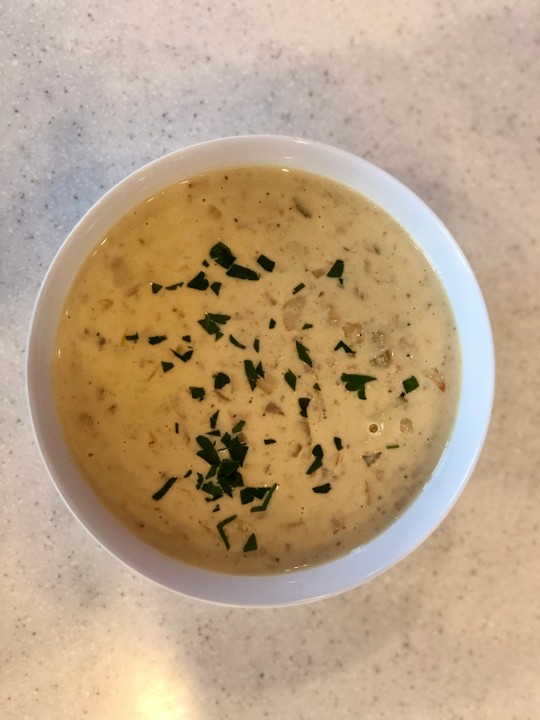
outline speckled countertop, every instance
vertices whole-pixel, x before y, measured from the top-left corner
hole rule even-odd
[[[0,716],[4,719],[41,718],[172,719],[308,718],[536,720],[540,715],[540,441],[539,198],[540,16],[537,0],[369,2],[361,0],[295,2],[126,2],[22,2],[5,4],[0,31],[1,307]],[[148,160],[190,143],[219,136],[260,132],[295,134],[339,145],[388,170],[421,195],[450,227],[475,269],[492,316],[498,363],[498,382],[492,427],[481,460],[466,491],[446,521],[419,550],[387,574],[344,596],[302,607],[261,611],[218,608],[178,597],[136,576],[102,550],[71,517],[48,479],[32,440],[24,388],[25,341],[33,302],[48,264],[69,230],[106,189]]]

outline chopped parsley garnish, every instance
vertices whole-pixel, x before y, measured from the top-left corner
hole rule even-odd
[[[324,494],[328,493],[331,489],[331,484],[329,483],[325,483],[325,484],[317,486],[312,488],[313,492],[319,494]]]
[[[274,444],[277,442],[275,439],[271,438],[267,438],[263,441],[265,445],[269,445]]]
[[[215,436],[219,437],[221,435],[221,431],[219,429],[215,429],[215,430],[208,431],[206,434],[210,436]]]
[[[192,356],[194,351],[191,349],[182,354],[172,349],[171,348],[172,353],[179,359],[183,362],[185,362],[189,361]]]
[[[133,334],[124,336],[127,341],[133,342],[137,342],[139,338],[138,332]]]
[[[343,284],[343,280],[342,277],[344,269],[344,261],[337,259],[334,263],[328,272],[326,277],[334,278],[338,278],[340,283]]]
[[[187,283],[187,287],[198,290],[205,291],[209,286],[209,282],[206,276],[204,271],[200,271],[192,280]]]
[[[174,365],[173,363],[164,361],[161,361],[161,363],[162,369],[164,373],[168,372],[173,369]]]
[[[303,397],[298,399],[298,403],[300,407],[300,415],[305,418],[309,417],[308,416],[307,413],[307,409],[312,399]]]
[[[243,548],[243,552],[248,552],[257,550],[257,543],[256,536],[253,532],[249,537],[245,544]]]
[[[297,352],[299,359],[311,367],[312,367],[312,361],[309,354],[308,350],[303,344],[296,340],[296,346]]]
[[[184,282],[180,281],[182,282],[178,282],[165,287],[166,290],[169,291],[173,291],[183,286],[184,284]]]
[[[202,450],[197,451],[197,455],[207,462],[210,465],[220,465],[220,458],[213,442],[207,437],[201,435],[196,437],[196,441]]]
[[[160,343],[166,340],[168,336],[162,335],[156,335],[158,336],[153,336],[148,338],[148,343],[151,345],[155,345]]]
[[[321,445],[317,443],[312,450],[312,454],[315,459],[310,466],[306,472],[306,474],[311,474],[321,467],[322,467],[323,463],[324,452]]]
[[[237,515],[233,515],[227,518],[226,518],[217,524],[217,529],[219,534],[222,539],[227,550],[231,549],[230,548],[230,544],[227,536],[224,530],[225,526],[236,519]]]
[[[336,449],[339,451],[343,449],[343,446],[341,438],[336,436],[336,437],[333,438]]]
[[[218,372],[214,377],[214,389],[220,390],[226,385],[230,383],[231,381],[230,377],[226,374],[222,372]]]
[[[319,383],[314,383],[313,388],[314,390],[319,391],[321,390]]]
[[[175,422],[175,426],[174,424],[175,429],[175,433],[178,434],[179,434],[179,429],[180,427],[178,422]]]
[[[232,433],[235,434],[239,433],[243,428],[245,426],[246,422],[245,420],[240,420],[239,422],[234,425],[232,429]]]
[[[342,349],[348,354],[356,354],[354,350],[353,350],[347,345],[342,341],[339,341],[335,347],[334,346],[334,351],[336,351],[340,349]]]
[[[366,399],[365,390],[365,385],[369,382],[376,380],[375,377],[365,375],[345,373],[341,375],[341,379],[345,384],[346,390],[350,391],[357,392],[360,399],[364,400]]]
[[[194,470],[190,469],[184,474],[184,478],[187,478],[191,476]]]
[[[152,293],[155,294],[156,294],[162,289],[163,285],[156,283],[152,283],[151,285]]]
[[[170,477],[158,491],[152,495],[152,499],[158,501],[163,497],[174,484],[177,480],[176,476]]]
[[[265,496],[269,489],[265,487],[248,487],[241,488],[240,497],[242,505],[248,504],[254,501],[255,499],[262,500]]]
[[[201,401],[204,399],[205,395],[205,391],[203,387],[189,387],[189,390],[193,399],[195,399]]]
[[[202,265],[207,268],[209,267],[209,263],[205,258],[202,262]]]
[[[313,328],[313,324],[309,323],[305,323],[302,327],[302,330],[305,330]]]
[[[407,394],[418,388],[419,384],[415,376],[411,376],[402,382],[402,386],[403,384],[404,392]]]
[[[269,329],[273,329],[276,325],[276,322],[272,317],[269,322]]]
[[[230,320],[230,316],[226,315],[210,313],[206,313],[204,318],[198,322],[208,334],[215,335],[216,341],[222,337],[223,335],[219,326],[226,324],[227,321]]]
[[[246,346],[242,344],[231,335],[229,335],[229,341],[235,346],[241,349],[245,349],[247,347]]]
[[[304,283],[301,283],[295,287],[292,292],[293,295],[297,294],[299,292],[306,287]]]
[[[265,270],[268,272],[272,272],[275,266],[275,262],[263,255],[260,255],[258,259],[257,258],[257,263]]]
[[[220,411],[218,409],[210,418],[210,426],[213,431],[216,428],[218,416]]]
[[[297,377],[290,369],[284,374],[284,378],[287,383],[291,388],[294,391],[296,388]]]
[[[268,490],[267,494],[263,502],[260,506],[256,506],[251,508],[250,512],[262,512],[266,510],[271,499],[274,493],[277,488],[277,483],[274,483]]]
[[[186,342],[191,342],[191,336],[189,335],[184,335],[186,336],[182,336],[182,340],[184,340]]]
[[[216,263],[220,265],[226,269],[230,268],[236,259],[236,257],[231,251],[229,247],[220,241],[211,248],[210,252],[210,256]]]
[[[216,282],[211,283],[210,288],[215,295],[218,296],[220,292],[221,287],[221,283],[216,281]]]
[[[245,373],[251,388],[253,390],[255,389],[257,382],[258,378],[264,378],[265,374],[261,363],[260,361],[256,367],[251,360],[244,360],[244,367]]]
[[[260,347],[260,342],[258,338],[254,340],[253,345],[255,352],[259,353]]]
[[[400,447],[400,445],[398,444],[389,444],[385,446],[387,450],[388,449],[396,449]]]
[[[226,273],[227,276],[239,279],[245,280],[256,281],[260,279],[260,275],[255,271],[249,268],[233,263],[229,268]]]

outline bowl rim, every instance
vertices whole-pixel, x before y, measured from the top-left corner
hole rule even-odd
[[[62,243],[48,269],[33,308],[27,345],[26,390],[35,441],[51,480],[70,511],[99,544],[133,570],[160,585],[184,595],[222,605],[260,607],[291,605],[313,601],[348,591],[387,570],[408,555],[431,534],[451,510],[472,474],[486,437],[493,401],[495,373],[493,339],[487,310],[479,285],[465,256],[444,224],[414,192],[374,164],[341,148],[298,137],[275,135],[241,135],[193,144],[167,154],[140,167],[103,194],[82,217]],[[176,173],[191,164],[208,170],[250,164],[270,164],[310,171],[347,184],[383,208],[405,227],[435,269],[447,291],[456,319],[462,350],[462,386],[455,425],[442,458],[418,497],[389,527],[366,544],[333,561],[288,573],[256,576],[222,574],[192,566],[169,557],[151,547],[121,525],[92,492],[71,460],[51,403],[52,385],[40,381],[54,359],[50,349],[60,315],[58,311],[52,320],[50,308],[58,308],[87,254],[115,222],[103,222],[107,212],[116,207],[117,220],[151,193],[172,183],[174,179],[156,185],[157,177],[175,175],[177,181],[192,176],[193,172]],[[261,157],[262,161],[219,162],[240,153],[244,158]],[[423,227],[421,237],[410,228]]]

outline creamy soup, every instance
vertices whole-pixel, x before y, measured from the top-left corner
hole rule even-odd
[[[209,172],[171,186],[137,206],[110,230],[85,262],[67,298],[58,333],[54,377],[58,412],[71,452],[93,490],[118,519],[150,545],[185,562],[224,572],[255,574],[292,570],[335,558],[368,541],[394,521],[424,486],[444,451],[455,417],[460,380],[459,343],[452,313],[438,277],[406,232],[384,211],[354,191],[317,175],[272,167],[248,167]]]

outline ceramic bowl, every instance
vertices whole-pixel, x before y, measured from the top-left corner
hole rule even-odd
[[[493,344],[488,316],[479,287],[461,250],[443,224],[418,197],[390,175],[362,159],[337,148],[297,138],[273,136],[247,136],[210,141],[173,152],[136,171],[104,195],[79,222],[62,245],[46,275],[33,314],[28,348],[27,383],[30,408],[37,442],[50,475],[62,498],[81,523],[109,552],[146,577],[184,595],[217,603],[248,606],[273,606],[300,603],[330,596],[353,588],[382,573],[410,553],[432,533],[453,506],[471,474],[480,453],[489,422],[494,386]],[[440,277],[453,308],[462,350],[462,384],[456,421],[448,445],[429,481],[410,507],[384,532],[345,556],[325,564],[293,572],[256,577],[215,573],[179,562],[155,550],[124,528],[96,497],[72,460],[57,417],[51,381],[55,334],[66,295],[82,263],[110,228],[135,205],[168,185],[210,169],[251,164],[266,164],[300,169],[326,176],[353,188],[381,206],[408,231]]]

